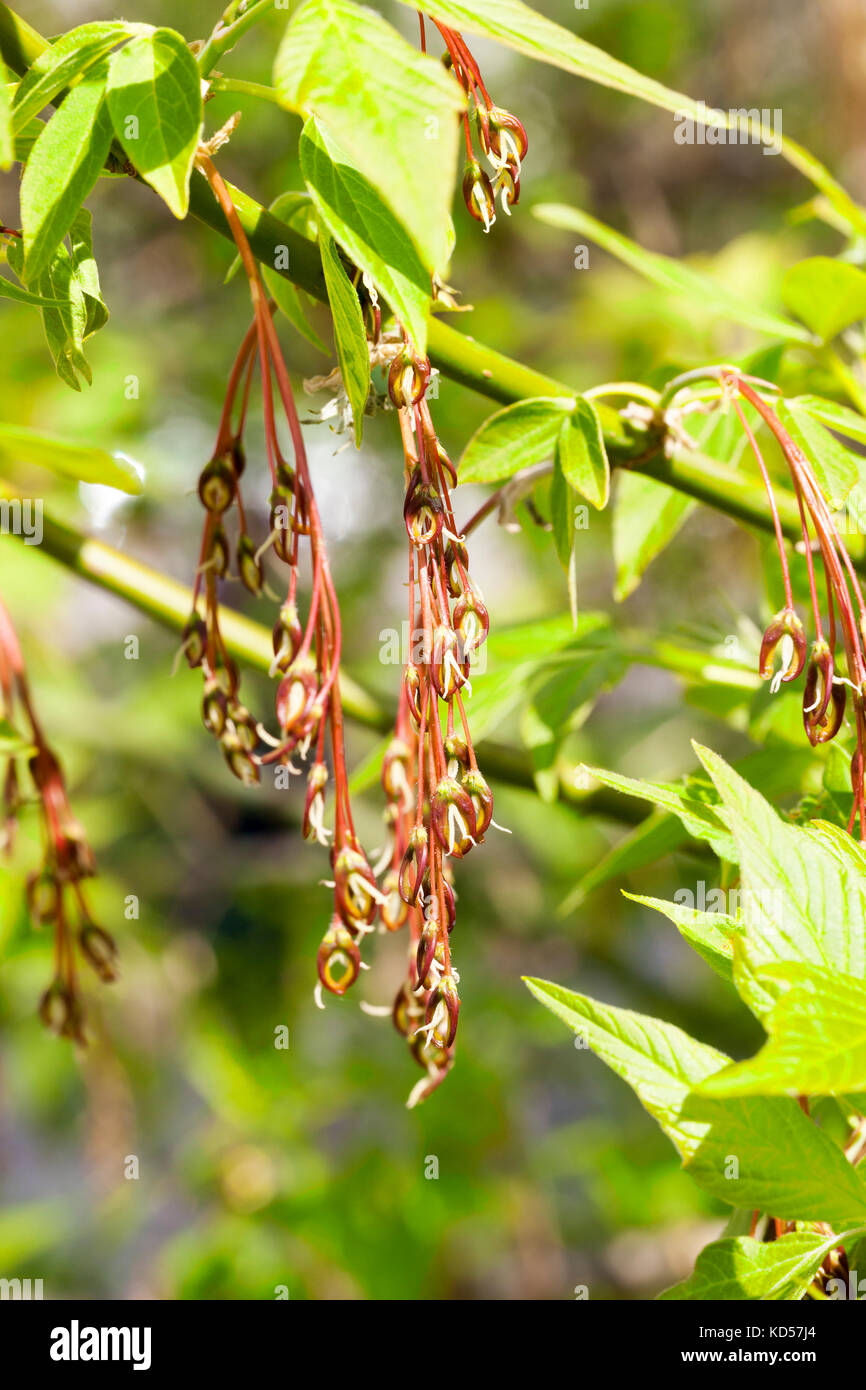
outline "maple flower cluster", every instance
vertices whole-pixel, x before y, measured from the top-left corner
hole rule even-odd
[[[488,232],[495,223],[497,197],[503,213],[510,216],[512,207],[519,202],[521,168],[529,146],[525,127],[515,115],[494,104],[486,88],[477,63],[460,33],[433,19],[434,23],[446,46],[445,60],[459,81],[469,100],[469,107],[463,117],[466,157],[462,186],[464,200],[470,213]],[[422,48],[426,50],[425,17],[419,13]],[[488,162],[490,173],[485,170],[475,150],[473,131],[480,153]]]
[[[77,979],[76,951],[104,983],[117,979],[117,950],[111,935],[91,919],[82,881],[95,873],[95,861],[82,827],[70,808],[61,766],[47,742],[33,704],[17,634],[5,606],[0,601],[0,716],[12,731],[20,719],[25,730],[9,755],[3,787],[5,822],[3,837],[4,851],[12,853],[19,813],[28,800],[19,777],[18,761],[25,759],[38,806],[42,841],[42,865],[27,877],[27,905],[33,925],[54,929],[54,976],[40,1001],[39,1014],[45,1026],[80,1044],[85,1044],[85,1013]]]

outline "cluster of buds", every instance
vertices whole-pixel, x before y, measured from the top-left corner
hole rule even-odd
[[[843,724],[849,699],[856,744],[851,763],[852,808],[848,828],[851,833],[857,825],[861,839],[866,840],[866,792],[863,785],[866,754],[866,614],[860,582],[812,465],[762,394],[735,368],[723,367],[705,373],[720,378],[724,400],[731,400],[759,467],[770,503],[785,595],[784,608],[773,617],[763,636],[759,664],[761,677],[772,681],[775,689],[798,678],[806,670],[802,711],[805,733],[814,747],[834,739]],[[803,551],[805,555],[815,636],[810,650],[804,626],[794,607],[790,574],[783,533],[771,479],[754,434],[742,410],[741,397],[753,407],[775,437],[786,462],[799,510]],[[814,562],[819,554],[824,571],[827,619],[825,631]],[[845,675],[837,672],[837,650],[840,646],[845,664]]]
[[[77,981],[76,950],[105,983],[117,978],[117,949],[111,936],[90,918],[82,881],[95,873],[94,859],[82,827],[71,811],[60,764],[45,740],[32,700],[17,636],[7,610],[0,601],[0,716],[14,728],[14,720],[22,719],[26,729],[14,753],[10,753],[3,786],[5,820],[4,847],[8,853],[13,849],[18,815],[25,800],[20,780],[18,762],[25,759],[39,808],[42,844],[42,863],[27,878],[27,903],[33,925],[54,929],[54,978],[40,1000],[39,1013],[44,1024],[59,1034],[84,1045],[84,1010]]]
[[[319,1003],[322,987],[339,996],[354,982],[361,967],[360,943],[376,915],[380,897],[374,876],[357,840],[349,801],[339,680],[342,638],[340,613],[292,390],[273,321],[273,310],[227,189],[209,157],[200,156],[200,166],[228,220],[249,282],[254,316],[232,368],[213,455],[200,476],[198,492],[205,511],[202,545],[194,590],[193,610],[185,629],[183,651],[189,666],[203,670],[203,721],[218,740],[230,769],[244,783],[258,783],[263,767],[273,765],[299,774],[297,762],[310,759],[303,822],[304,837],[330,848],[334,897],[333,916],[318,953]],[[241,583],[258,598],[266,589],[263,559],[269,552],[288,575],[273,632],[272,676],[278,679],[275,702],[277,736],[254,719],[240,698],[238,672],[219,630],[219,587],[231,568],[226,522],[233,509],[237,514],[236,567]],[[241,492],[244,454],[243,439],[253,373],[257,360],[261,379],[264,432],[270,479],[268,535],[258,549],[249,535]],[[298,582],[304,555],[308,559],[310,592],[302,619]],[[292,460],[285,458],[277,435],[278,401],[292,444]],[[334,828],[326,828],[326,792],[329,779],[328,752],[334,779]]]
[[[378,918],[386,931],[409,928],[409,969],[393,1005],[393,1020],[425,1074],[409,1098],[415,1104],[439,1085],[452,1065],[460,1004],[457,975],[451,964],[451,935],[457,915],[450,860],[462,858],[483,839],[492,822],[493,797],[476,761],[464,705],[473,658],[486,639],[489,623],[486,607],[469,577],[466,541],[456,530],[449,489],[456,483],[455,470],[437,438],[425,395],[431,367],[405,349],[396,356],[389,372],[389,395],[399,413],[405,460],[404,518],[409,544],[409,629],[412,645],[404,671],[395,732],[382,765],[388,840],[379,866],[384,872]]]
[[[433,19],[434,23],[446,45],[444,60],[457,76],[467,96],[468,107],[463,117],[466,151],[466,162],[462,184],[464,201],[472,217],[483,224],[486,233],[496,221],[496,202],[498,198],[503,212],[510,217],[512,207],[519,202],[521,168],[529,145],[524,126],[516,116],[493,103],[487,91],[477,64],[461,34]],[[483,166],[473,144],[473,130],[480,154],[489,162],[490,174]],[[426,47],[425,20],[420,15],[422,49]]]

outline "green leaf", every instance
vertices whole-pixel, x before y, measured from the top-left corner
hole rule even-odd
[[[551,521],[555,546],[559,560],[564,567],[568,568],[572,560],[575,532],[574,495],[562,468],[560,447],[557,442],[551,480],[550,502],[551,512]]]
[[[737,921],[724,913],[701,910],[682,904],[624,892],[626,898],[663,913],[676,927],[686,941],[694,948],[719,976],[729,983],[733,983],[733,962],[734,952],[733,939],[741,933],[742,927]]]
[[[647,781],[633,778],[588,765],[584,770],[602,783],[626,794],[651,801],[656,807],[675,814],[694,838],[708,841],[719,857],[732,862],[736,861],[737,854],[734,840],[720,812],[718,801],[711,787],[692,779],[680,784]]]
[[[143,490],[140,476],[134,465],[124,458],[98,448],[73,444],[62,438],[42,433],[23,427],[0,423],[0,455],[6,455],[14,460],[44,467],[56,475],[81,481],[109,486],[129,494],[138,495]]]
[[[807,412],[831,429],[862,443],[866,443],[866,419],[854,411],[836,402],[813,395],[801,395],[787,403]]]
[[[300,142],[301,170],[309,188],[319,219],[343,248],[350,260],[370,277],[410,336],[419,355],[426,355],[427,323],[431,291],[431,278],[420,258],[413,241],[370,182],[353,165],[330,138],[311,120],[305,125]]]
[[[787,308],[824,341],[831,339],[852,323],[866,317],[866,273],[852,264],[824,256],[815,256],[799,262],[788,270],[782,283],[782,296]]]
[[[569,484],[594,507],[602,509],[608,504],[610,485],[610,468],[605,448],[601,424],[598,413],[592,403],[584,397],[578,397],[575,408],[569,419],[563,423],[558,440],[558,456],[563,473]]]
[[[89,383],[92,375],[84,353],[85,340],[107,320],[107,311],[101,296],[91,240],[91,218],[88,210],[80,209],[70,227],[70,250],[63,242],[51,263],[39,277],[36,287],[45,299],[57,303],[60,307],[43,307],[42,316],[46,339],[59,376],[75,390],[80,390],[79,373]],[[20,275],[22,270],[23,251],[20,242],[15,242],[7,249],[10,267]]]
[[[57,299],[48,299],[22,287],[4,277],[0,276],[0,296],[25,304],[40,307],[61,307],[64,301]]]
[[[13,98],[12,125],[16,135],[23,131],[26,125],[76,78],[104,57],[120,42],[135,32],[150,29],[145,25],[131,25],[120,21],[89,23],[69,31],[36,58],[19,84]]]
[[[866,1184],[835,1143],[808,1119],[794,1100],[777,1097],[715,1099],[693,1094],[694,1088],[729,1059],[662,1020],[602,1004],[546,981],[528,978],[525,982],[535,997],[584,1039],[589,1047],[634,1089],[645,1108],[655,1118],[682,1157],[686,1170],[702,1188],[735,1207],[759,1208],[785,1220],[827,1221],[838,1229],[866,1219]]]
[[[24,755],[29,755],[32,750],[32,744],[12,725],[8,719],[0,717],[0,756],[9,757]]]
[[[11,106],[8,83],[8,75],[4,64],[0,58],[0,169],[5,170],[9,169],[15,158],[14,137],[11,120]]]
[[[695,505],[692,499],[651,478],[622,469],[618,475],[613,508],[612,540],[616,571],[615,599],[622,602],[637,588],[647,567],[674,537]]]
[[[782,961],[797,961],[863,978],[866,973],[866,878],[852,865],[846,865],[814,835],[782,821],[771,805],[716,754],[695,744],[696,750],[719,792],[740,865],[743,898],[748,900],[745,941],[752,970]]]
[[[751,1300],[772,1301],[797,1299],[811,1282],[829,1252],[841,1242],[838,1235],[827,1237],[813,1231],[794,1231],[769,1242],[761,1242],[747,1236],[720,1239],[706,1246],[698,1256],[694,1272],[688,1280],[669,1289],[660,1295],[661,1300]]]
[[[106,62],[104,58],[86,71],[42,130],[33,147],[21,180],[21,215],[24,252],[23,278],[29,285],[48,267],[83,202],[95,184],[111,144],[112,129],[105,103]]]
[[[576,399],[539,397],[526,399],[505,407],[488,418],[469,440],[459,465],[459,479],[461,483],[488,483],[504,481],[523,468],[552,459],[565,418],[576,408]]]
[[[370,387],[370,366],[369,353],[361,306],[341,261],[333,238],[324,231],[320,236],[323,270],[332,314],[337,357],[347,395],[352,409],[356,444],[360,447],[365,409]]]
[[[115,54],[110,63],[107,94],[108,106],[115,135],[139,174],[155,190],[178,219],[187,216],[190,179],[203,116],[200,73],[183,37],[171,29],[159,29],[135,39]]]
[[[866,986],[861,980],[835,972],[790,963],[760,969],[755,972],[759,985],[787,985],[763,1020],[770,1039],[752,1059],[729,1066],[710,1077],[700,1087],[702,1094],[719,1096],[799,1094],[808,1095],[842,1095],[866,1088]]]
[[[414,240],[427,271],[444,272],[450,253],[450,211],[458,157],[458,115],[465,108],[465,98],[455,79],[432,57],[422,54],[373,11],[346,0],[308,0],[291,19],[276,59],[274,81],[282,104],[306,116],[315,116],[359,171],[375,187]]]
[[[731,292],[711,278],[668,256],[647,251],[636,243],[581,210],[558,204],[539,204],[532,208],[533,215],[549,225],[566,229],[587,237],[647,279],[673,293],[685,296],[698,312],[725,318],[764,333],[792,341],[812,342],[812,335],[798,325],[780,316],[761,309]]]
[[[784,401],[777,407],[777,414],[796,445],[800,448],[811,464],[819,486],[833,509],[840,508],[860,476],[858,460],[810,413],[795,402]]]
[[[765,128],[744,114],[714,110],[645,76],[540,14],[518,0],[432,0],[424,6],[424,12],[463,32],[487,35],[533,58],[556,66],[573,74],[640,99],[701,124],[736,130],[741,140],[758,138],[779,151],[788,161],[821,190],[850,227],[866,232],[866,215],[816,158],[793,141],[779,135],[775,127]],[[401,0],[414,9],[414,0]]]

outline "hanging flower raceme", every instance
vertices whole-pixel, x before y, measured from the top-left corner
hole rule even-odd
[[[773,617],[764,634],[759,661],[760,675],[775,687],[795,680],[806,670],[802,712],[805,731],[813,746],[831,741],[842,727],[849,701],[856,746],[851,761],[852,807],[848,829],[858,826],[861,840],[866,840],[866,791],[863,786],[866,757],[866,614],[860,580],[838,530],[832,509],[818,481],[813,466],[764,396],[772,386],[744,376],[737,368],[725,366],[699,373],[720,380],[723,401],[732,401],[745,436],[755,456],[769,500],[785,596],[785,607]],[[776,439],[788,469],[799,512],[802,549],[805,557],[815,638],[809,651],[804,624],[795,610],[785,541],[772,481],[754,433],[743,410],[743,400],[751,406]],[[816,556],[823,566],[826,596],[826,630],[816,573]]]
[[[33,705],[17,635],[5,606],[0,601],[0,716],[14,728],[20,719],[26,731],[21,735],[21,751],[9,755],[4,784],[5,850],[12,852],[18,815],[25,800],[19,778],[19,762],[25,760],[39,807],[42,836],[42,863],[27,879],[27,905],[35,927],[52,927],[54,934],[54,977],[40,1000],[39,1015],[46,1026],[80,1044],[85,1044],[85,1014],[77,979],[76,950],[104,983],[117,979],[117,949],[110,934],[91,920],[82,881],[95,873],[95,863],[83,829],[71,811],[60,764],[46,741]]]
[[[431,369],[405,346],[392,363],[388,390],[399,415],[405,458],[404,520],[409,546],[409,630],[412,646],[404,671],[394,736],[385,757],[382,772],[388,839],[379,867],[384,874],[378,913],[382,926],[391,932],[409,925],[408,973],[393,1005],[393,1020],[425,1074],[410,1096],[412,1106],[440,1085],[452,1065],[459,1012],[458,976],[452,968],[450,939],[457,915],[450,860],[465,857],[483,838],[492,821],[492,794],[477,765],[463,700],[470,692],[470,663],[487,636],[489,620],[482,598],[470,579],[466,543],[456,528],[450,494],[457,475],[436,435],[425,393]]]
[[[303,818],[304,838],[330,847],[334,896],[333,916],[317,955],[317,1002],[323,989],[340,996],[356,981],[360,968],[360,946],[383,897],[356,837],[348,793],[340,692],[341,620],[293,394],[261,277],[225,184],[208,156],[200,153],[199,164],[229,223],[250,287],[255,318],[242,343],[231,372],[213,455],[201,473],[198,490],[205,514],[192,613],[185,628],[183,650],[189,666],[203,670],[204,682],[202,713],[206,729],[217,739],[230,770],[245,784],[260,782],[262,768],[272,765],[300,773],[299,763],[311,756]],[[275,701],[277,732],[275,736],[253,717],[241,699],[239,675],[220,630],[220,582],[235,576],[256,598],[265,591],[264,557],[269,553],[289,572],[273,633],[272,675],[278,679]],[[256,364],[260,375],[265,443],[270,476],[269,533],[260,546],[250,536],[242,494],[243,440]],[[278,438],[278,413],[282,414],[292,446],[292,459],[284,458]],[[299,595],[301,569],[306,558],[310,591],[304,616]],[[333,776],[333,827],[327,825],[327,788]]]
[[[469,106],[463,117],[467,159],[462,184],[463,197],[469,212],[488,232],[496,220],[497,198],[504,214],[510,216],[512,207],[519,201],[522,163],[527,153],[528,141],[524,126],[516,116],[493,103],[484,84],[478,65],[461,34],[433,19],[434,23],[446,45],[445,60],[454,72],[468,98]],[[426,50],[426,31],[424,15],[419,13],[422,49]],[[475,141],[491,172],[485,170],[475,152]]]

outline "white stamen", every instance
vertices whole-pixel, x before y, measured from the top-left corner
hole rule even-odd
[[[321,982],[318,982],[315,987],[313,992],[316,1005],[319,1009],[324,1010],[325,1006],[323,999],[323,987]]]
[[[362,1000],[360,1003],[360,1010],[371,1017],[379,1017],[383,1018],[392,1016],[393,1010],[390,1005],[376,1006],[368,1003]]]

